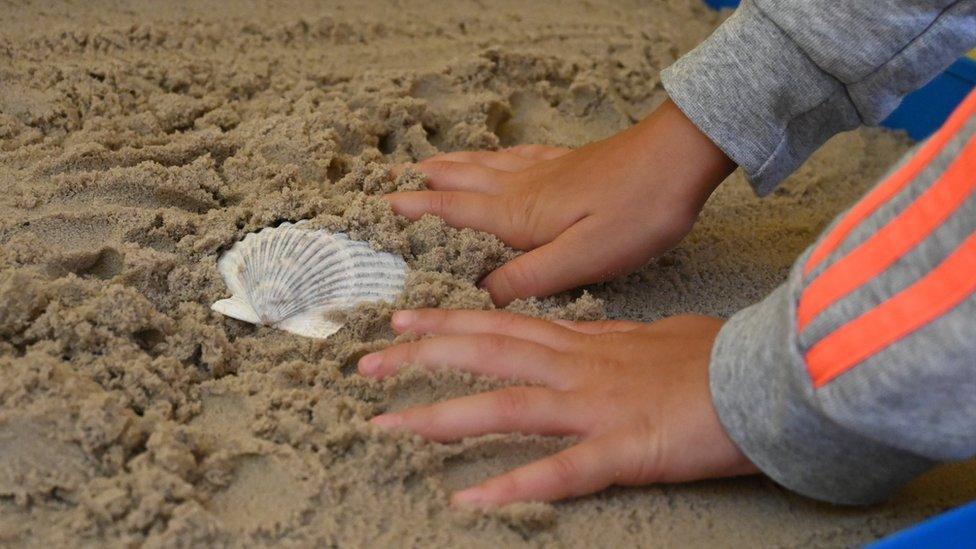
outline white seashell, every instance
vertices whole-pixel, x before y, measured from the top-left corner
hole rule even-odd
[[[248,235],[220,257],[217,267],[233,297],[214,302],[212,309],[227,316],[254,324],[268,325],[305,337],[326,338],[340,329],[342,325],[327,318],[329,312],[349,308],[363,302],[385,300],[391,301],[403,290],[407,267],[403,259],[388,253],[375,251],[365,243],[352,240],[342,233],[332,233],[322,230],[307,230],[287,222],[275,228],[266,228]]]

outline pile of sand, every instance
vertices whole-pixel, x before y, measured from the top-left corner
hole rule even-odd
[[[374,413],[483,389],[490,382],[456,374],[411,372],[382,384],[362,379],[351,370],[359,355],[390,343],[389,306],[369,306],[351,313],[348,326],[326,343],[224,319],[207,306],[227,293],[214,265],[220,252],[247,233],[288,220],[308,219],[404,256],[414,270],[399,306],[491,307],[475,281],[516,253],[488,234],[448,228],[436,217],[411,223],[392,214],[379,194],[423,186],[415,176],[389,177],[388,165],[442,151],[535,142],[574,145],[609,135],[638,119],[663,98],[658,71],[707,35],[720,19],[693,0],[614,2],[459,2],[368,0],[353,8],[295,1],[266,6],[231,0],[190,5],[144,1],[7,4],[0,26],[0,418],[0,544],[260,543],[496,546],[515,542],[599,545],[695,543],[848,544],[870,539],[976,495],[973,466],[943,470],[918,483],[887,507],[842,511],[801,499],[760,478],[636,489],[615,489],[569,503],[521,505],[487,513],[451,509],[449,492],[559,448],[564,440],[494,435],[447,446],[380,432],[365,423]],[[863,131],[836,139],[767,201],[756,200],[738,175],[714,196],[694,233],[678,248],[624,279],[553,299],[515,303],[517,311],[571,318],[610,316],[649,319],[684,311],[727,315],[759,298],[781,281],[791,261],[829,219],[862,192],[907,146],[901,138],[877,131]]]

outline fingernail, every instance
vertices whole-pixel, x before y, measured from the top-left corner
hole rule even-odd
[[[360,358],[358,362],[358,369],[362,374],[371,375],[377,372],[381,363],[381,353],[371,353]]]
[[[415,312],[411,311],[397,311],[392,314],[391,323],[395,330],[402,330],[414,322],[417,316]]]
[[[475,487],[455,493],[452,498],[452,502],[454,505],[465,506],[483,506],[487,504],[486,495],[483,490]]]
[[[394,428],[398,426],[402,423],[402,419],[398,416],[394,414],[383,414],[370,419],[369,422],[379,427],[387,429]]]

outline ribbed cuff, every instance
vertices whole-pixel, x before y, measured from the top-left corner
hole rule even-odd
[[[792,319],[795,315],[785,284],[761,302],[741,311],[730,319],[720,332],[713,348],[710,369],[710,384],[713,401],[721,422],[729,435],[741,450],[759,469],[784,487],[809,497],[838,504],[866,504],[884,500],[892,491],[933,466],[936,462],[882,444],[843,427],[832,421],[819,406],[801,358],[797,353]]]
[[[771,191],[833,134],[859,126],[860,120],[841,83],[817,67],[798,46],[750,1],[746,2],[704,42],[662,72],[662,83],[669,96],[691,121],[744,170],[756,193],[762,197]]]

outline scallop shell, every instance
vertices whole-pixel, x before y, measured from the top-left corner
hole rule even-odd
[[[248,235],[220,257],[217,267],[233,296],[213,303],[212,309],[227,316],[250,323],[271,326],[305,337],[326,338],[340,329],[342,325],[327,317],[330,312],[349,308],[363,302],[384,300],[391,301],[403,290],[407,267],[402,258],[372,249],[365,243],[349,239],[346,235],[319,230],[308,230],[289,223],[285,223],[275,228],[266,228]]]

